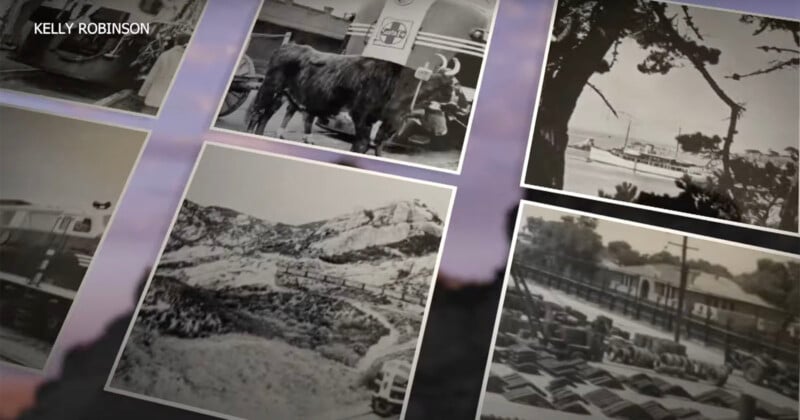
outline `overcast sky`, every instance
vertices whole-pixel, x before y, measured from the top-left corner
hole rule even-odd
[[[116,204],[146,137],[147,133],[2,106],[0,110],[0,198],[11,199],[20,199],[49,206],[80,210],[91,209],[93,201],[109,201]]]
[[[729,96],[747,108],[738,126],[739,133],[735,138],[732,149],[737,153],[750,148],[781,151],[788,146],[797,147],[800,137],[798,118],[800,114],[800,69],[788,69],[735,81],[723,77],[735,73],[743,74],[766,67],[773,58],[791,58],[786,54],[766,53],[755,48],[763,44],[797,49],[788,31],[765,32],[758,36],[751,35],[757,26],[739,23],[740,14],[694,7],[689,9],[705,40],[704,44],[721,50],[720,63],[706,67]],[[631,136],[659,143],[674,145],[679,128],[683,133],[699,131],[710,135],[717,134],[723,137],[727,132],[729,109],[712,91],[700,74],[684,59],[685,67],[672,69],[667,75],[644,75],[635,68],[647,54],[634,41],[627,39],[620,45],[618,61],[608,74],[594,74],[590,81],[602,91],[617,110],[630,114],[633,120]],[[571,128],[590,129],[624,137],[628,120],[626,115],[616,120],[595,92],[587,88],[583,92],[570,124]],[[667,13],[671,15],[680,10],[671,5]]]
[[[716,264],[724,265],[734,275],[755,270],[759,259],[766,258],[781,262],[792,261],[800,261],[797,257],[793,259],[785,256],[744,247],[731,245],[715,241],[690,237],[687,245],[699,249],[695,251],[690,250],[686,256],[690,259],[704,259]],[[602,237],[604,246],[613,241],[623,240],[629,243],[633,249],[641,253],[651,254],[666,250],[672,254],[679,256],[681,251],[680,246],[672,246],[666,247],[668,242],[680,244],[683,236],[661,231],[649,229],[620,222],[598,219],[597,231]],[[539,217],[545,220],[560,221],[563,216],[579,217],[579,214],[530,205],[525,205],[523,223],[529,217]]]
[[[202,205],[215,205],[233,209],[268,221],[298,224],[327,219],[361,209],[376,208],[396,201],[419,199],[445,220],[451,196],[450,189],[359,172],[340,167],[331,167],[217,146],[208,145],[192,181],[187,198]]]

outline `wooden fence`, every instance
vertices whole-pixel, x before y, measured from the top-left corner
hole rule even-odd
[[[599,306],[633,319],[644,321],[668,331],[674,331],[676,308],[665,303],[660,304],[608,288],[606,282],[595,283],[591,281],[574,279],[537,267],[528,266],[515,263],[512,267],[511,274],[527,281],[532,281],[548,287],[558,289]],[[681,332],[682,337],[698,340],[706,345],[727,350],[733,348],[743,349],[755,354],[766,353],[778,359],[794,364],[798,363],[798,348],[786,335],[779,332],[770,337],[756,331],[749,335],[731,331],[729,326],[723,327],[716,324],[707,317],[700,318],[684,310]]]
[[[427,298],[427,293],[421,294],[404,287],[399,291],[394,290],[389,288],[385,285],[381,286],[369,285],[363,282],[354,281],[339,277],[321,274],[312,270],[292,268],[288,267],[278,273],[292,280],[297,288],[301,286],[303,281],[317,282],[335,286],[345,287],[357,291],[363,291],[372,293],[377,297],[384,297],[393,300],[425,306]]]

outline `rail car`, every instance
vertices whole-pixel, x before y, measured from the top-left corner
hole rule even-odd
[[[92,211],[76,211],[50,208],[16,200],[0,200],[0,325],[39,339],[51,342],[55,340],[93,256],[110,217],[107,203]]]

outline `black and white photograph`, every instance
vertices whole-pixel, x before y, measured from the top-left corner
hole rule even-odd
[[[684,419],[796,419],[798,415],[798,349],[800,345],[800,257],[759,248],[523,201],[519,213],[483,386],[483,395],[476,418],[489,420],[536,419],[627,419],[631,420]]]
[[[253,24],[250,37],[231,76],[228,93],[221,100],[213,126],[220,130],[243,133],[269,139],[365,156],[459,174],[467,141],[499,0],[346,0],[297,0],[287,1],[265,0]]]
[[[206,142],[154,270],[142,296],[107,383],[108,391],[223,418],[270,419],[364,419],[399,418],[413,378],[413,371],[455,189],[448,186],[365,172],[359,169],[278,156]]]
[[[7,106],[0,106],[0,248],[0,363],[36,371],[44,370],[53,347],[101,242],[116,207],[147,138],[147,132],[60,117]]]
[[[12,0],[0,5],[0,89],[20,92],[152,116],[157,115],[169,91],[206,4],[206,0]]]
[[[558,0],[555,4],[550,40],[541,76],[541,85],[531,132],[523,186],[657,210],[784,234],[798,236],[798,149],[800,145],[800,21],[676,3],[636,0],[605,2],[593,0]]]

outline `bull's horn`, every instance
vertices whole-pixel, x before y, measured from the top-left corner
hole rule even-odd
[[[448,61],[446,57],[443,54],[439,53],[434,54],[441,60],[441,64],[438,68],[439,70],[444,69],[447,67]]]
[[[454,62],[453,68],[446,71],[445,74],[446,76],[451,77],[456,75],[460,72],[461,68],[461,64],[459,59],[455,57],[453,57],[453,64]]]

